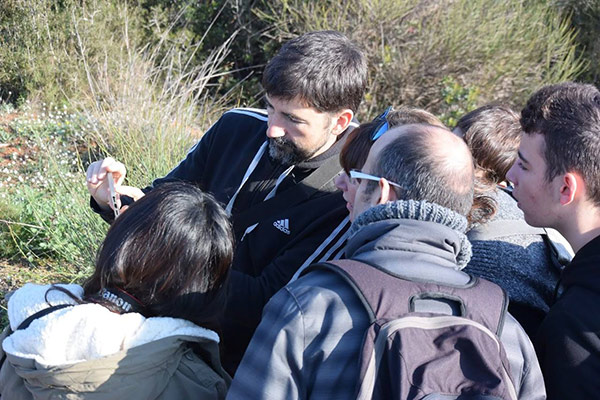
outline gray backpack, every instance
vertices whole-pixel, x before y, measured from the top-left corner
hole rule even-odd
[[[510,377],[509,363],[499,338],[508,302],[507,296],[501,288],[492,283],[475,277],[465,286],[445,286],[430,282],[417,282],[392,275],[374,266],[352,260],[337,260],[311,266],[309,270],[324,269],[337,273],[352,287],[364,305],[370,319],[370,325],[364,336],[360,366],[360,375],[356,399],[426,399],[430,400],[469,399],[517,399],[516,392]],[[445,312],[430,312],[432,302],[454,309],[460,316]]]

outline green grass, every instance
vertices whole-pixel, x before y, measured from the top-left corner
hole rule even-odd
[[[49,263],[63,264],[64,268],[71,269],[75,280],[80,274],[88,272],[93,262],[94,252],[106,229],[89,210],[87,192],[82,179],[84,171],[81,156],[87,152],[88,144],[85,138],[90,124],[78,115],[56,109],[48,110],[43,107],[40,112],[33,113],[25,106],[17,118],[10,121],[4,131],[4,138],[11,145],[12,154],[4,154],[3,168],[0,174],[0,208],[4,217],[0,229],[0,259],[16,261],[25,260],[32,265],[43,265]]]
[[[87,143],[84,138],[89,125],[81,116],[56,109],[48,110],[43,107],[35,113],[26,105],[17,111],[18,116],[1,126],[2,143],[10,145],[0,149],[0,227],[0,298],[2,302],[7,292],[27,282],[79,282],[91,272],[96,250],[108,227],[89,209],[87,191],[82,179],[84,170],[81,156],[87,152]],[[15,110],[10,110],[10,114],[14,116]],[[5,112],[0,118],[7,117]]]

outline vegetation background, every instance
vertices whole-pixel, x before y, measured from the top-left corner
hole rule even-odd
[[[464,113],[491,101],[520,108],[530,93],[542,85],[565,80],[577,80],[600,84],[600,0],[357,0],[346,2],[326,0],[3,0],[0,4],[0,296],[26,282],[81,281],[91,270],[96,250],[108,226],[90,211],[83,175],[90,161],[110,155],[127,164],[129,185],[144,186],[173,167],[225,109],[238,106],[261,107],[260,74],[266,62],[286,40],[309,30],[334,29],[344,32],[364,49],[369,60],[369,86],[358,116],[366,121],[389,105],[410,105],[429,109],[451,126]]]

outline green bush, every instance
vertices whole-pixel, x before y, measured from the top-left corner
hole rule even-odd
[[[56,266],[66,265],[74,279],[84,273],[93,265],[93,256],[108,226],[89,209],[89,198],[85,185],[85,171],[91,161],[110,155],[126,164],[129,170],[128,183],[137,186],[144,186],[176,165],[190,147],[226,108],[228,103],[235,103],[234,92],[215,99],[210,89],[214,81],[226,75],[223,64],[234,36],[230,36],[210,52],[204,52],[202,62],[194,62],[194,55],[200,48],[199,42],[194,49],[185,48],[173,42],[168,27],[160,32],[161,40],[146,44],[134,38],[133,32],[138,31],[136,16],[139,10],[133,10],[124,3],[87,2],[81,9],[71,8],[71,21],[76,37],[76,59],[71,64],[73,77],[80,80],[71,89],[56,81],[53,86],[62,91],[62,100],[68,100],[68,105],[51,106],[39,100],[34,102],[25,101],[17,111],[19,117],[8,122],[2,140],[19,149],[7,173],[0,172],[0,199],[8,217],[0,228],[0,259],[26,259],[33,265],[43,265],[49,262]],[[46,8],[50,12],[61,12],[74,4],[65,2],[62,9]],[[39,80],[41,86],[27,90],[38,90],[52,82]],[[114,12],[119,17],[107,21]]]
[[[233,70],[232,74],[223,74],[211,80],[211,93],[223,95],[243,93],[239,80],[249,83],[245,78],[255,70],[251,53],[242,50],[244,41],[249,41],[254,35],[247,34],[238,41],[231,41],[238,31],[248,32],[250,22],[242,22],[250,12],[249,7],[241,2],[217,2],[146,0],[135,2],[119,0],[6,0],[0,3],[0,50],[4,56],[0,58],[0,99],[17,103],[24,100],[61,104],[84,99],[102,101],[102,93],[90,92],[91,86],[118,76],[123,65],[136,52],[145,51],[147,57],[161,64],[164,58],[176,64],[172,67],[186,69],[207,62],[224,43],[236,49],[220,65],[221,71]],[[164,68],[156,78],[167,78]],[[172,57],[176,53],[179,59]]]
[[[140,12],[123,1],[85,0],[4,0],[0,5],[0,51],[3,55],[0,59],[0,94],[2,98],[11,100],[24,99],[44,101],[48,103],[64,103],[66,98],[79,97],[88,80],[92,78],[87,71],[94,66],[102,66],[107,74],[111,74],[115,59],[116,49],[129,46],[141,40]],[[122,27],[126,25],[131,29],[124,33]],[[81,58],[85,53],[86,59]]]
[[[600,86],[600,64],[598,61],[600,57],[600,1],[596,0],[555,0],[554,3],[557,8],[562,14],[567,22],[577,31],[576,41],[578,45],[578,52],[587,63],[587,68],[581,76],[584,81],[590,82]]]
[[[369,57],[370,83],[361,115],[375,115],[388,104],[403,104],[425,108],[448,119],[455,108],[465,111],[488,102],[500,102],[519,107],[535,89],[545,84],[575,78],[583,69],[582,63],[575,55],[574,35],[565,21],[543,1],[505,1],[485,0],[429,1],[407,0],[360,0],[341,4],[328,0],[275,0],[258,16],[276,27],[276,37],[283,39],[308,31],[319,29],[334,29],[343,31],[361,45]],[[477,96],[448,103],[443,94],[449,79]]]

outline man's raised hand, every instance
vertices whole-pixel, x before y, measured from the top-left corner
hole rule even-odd
[[[88,168],[86,175],[86,180],[88,191],[102,209],[110,209],[110,191],[108,183],[108,177],[107,172],[112,172],[114,182],[115,190],[120,193],[120,187],[124,180],[126,175],[126,170],[125,165],[108,156],[106,159],[100,160],[92,163]]]

